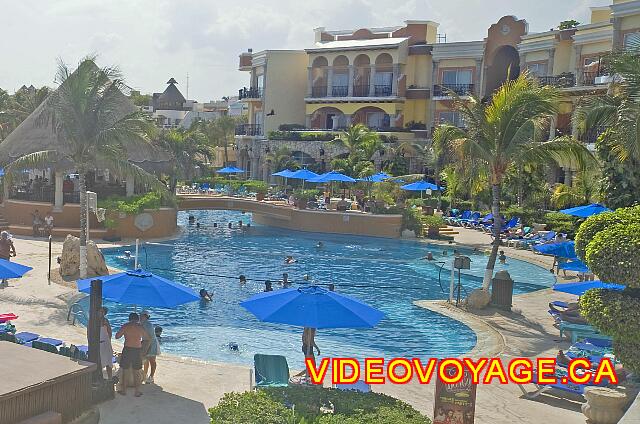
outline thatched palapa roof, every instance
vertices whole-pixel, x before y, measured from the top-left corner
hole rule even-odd
[[[44,125],[39,118],[48,106],[50,97],[48,97],[13,131],[0,143],[0,166],[5,166],[15,160],[27,154],[45,150],[55,150],[61,152],[65,152],[65,144],[54,131],[51,124]],[[170,154],[154,146],[142,143],[131,143],[127,146],[128,160],[149,172],[168,172],[172,169],[173,159]],[[119,107],[115,115],[117,120],[138,110],[136,106],[122,92]],[[74,163],[59,163],[51,164],[52,168],[63,170],[74,170]],[[100,168],[100,163],[94,165]]]

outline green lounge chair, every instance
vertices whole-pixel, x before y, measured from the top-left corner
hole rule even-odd
[[[287,387],[290,376],[288,364],[284,356],[276,355],[271,355],[255,354],[254,356],[255,386],[251,386],[256,388],[265,387]]]
[[[567,331],[571,333],[571,343],[573,344],[580,340],[590,337],[607,338],[607,336],[604,336],[597,331],[596,329],[589,325],[577,324],[563,321],[559,323],[560,336],[560,340]]]
[[[36,340],[32,342],[32,347],[36,349],[42,350],[48,352],[58,354],[59,352],[57,348],[54,345]]]
[[[7,333],[0,333],[0,341],[6,341],[18,344],[19,343],[15,335]]]

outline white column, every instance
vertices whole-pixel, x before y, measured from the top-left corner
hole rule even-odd
[[[353,95],[354,75],[354,67],[353,65],[349,65],[348,70],[348,97],[352,97]]]
[[[54,211],[58,212],[63,210],[63,190],[64,178],[63,180],[64,174],[58,171],[55,174],[55,183],[54,206]]]
[[[548,52],[549,57],[548,61],[548,65],[547,75],[551,76],[555,75],[553,70],[554,66],[555,56],[555,48],[551,48]]]
[[[346,127],[350,127],[352,123],[352,115],[350,114],[344,114],[345,124]]]
[[[333,95],[332,91],[333,85],[333,71],[334,71],[333,67],[327,67],[327,97],[332,97]]]
[[[400,76],[400,64],[395,64],[393,65],[391,95],[393,96],[397,95],[397,90],[398,80]]]
[[[370,66],[370,70],[369,79],[370,77],[369,84],[369,97],[375,97],[375,78],[376,70],[375,65]]]
[[[126,181],[126,197],[131,197],[134,195],[135,189],[135,181],[133,177],[134,176],[127,176]]]
[[[472,82],[475,84],[475,93],[480,97],[482,97],[482,86],[483,68],[482,59],[478,59],[474,62],[476,63],[475,77],[475,81]]]
[[[583,85],[583,66],[581,57],[582,55],[582,46],[580,45],[574,45],[575,55],[576,80],[577,84],[575,84],[579,86]]]

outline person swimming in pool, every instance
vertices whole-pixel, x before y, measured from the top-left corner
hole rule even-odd
[[[322,241],[318,241],[315,247],[318,249],[320,249],[324,247],[324,243]]]
[[[285,264],[290,264],[297,263],[297,260],[293,258],[294,257],[290,255],[285,257]]]
[[[502,249],[499,253],[499,262],[502,264],[506,264],[506,260],[507,258],[504,251]]]
[[[199,293],[202,300],[207,301],[212,301],[212,294],[208,292],[205,288],[202,288]]]
[[[240,285],[244,286],[246,284],[247,280],[245,276],[244,275],[240,275],[239,277],[239,281]]]
[[[424,260],[433,261],[434,259],[433,254],[430,250],[428,253],[427,251],[427,255],[423,258]]]
[[[188,223],[191,224],[195,223],[195,216],[191,215],[189,215],[188,219]]]
[[[288,273],[283,273],[282,276],[282,280],[280,280],[281,285],[285,288],[289,287],[291,284],[291,283],[288,279]]]

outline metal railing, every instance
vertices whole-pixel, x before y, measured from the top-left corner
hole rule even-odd
[[[583,86],[587,86],[596,85],[596,78],[608,75],[607,71],[603,69],[599,69],[601,70],[593,71],[583,71],[582,74],[582,84]]]
[[[358,85],[354,85],[353,88],[353,96],[356,97],[368,97],[370,93],[370,85],[368,84],[360,84]]]
[[[332,89],[332,96],[337,97],[346,97],[348,94],[348,86],[344,85],[340,85],[338,86],[333,86]]]
[[[239,97],[238,95],[239,100],[246,99],[258,99],[263,97],[263,88],[249,88],[243,87],[245,88],[239,89]]]
[[[564,73],[559,75],[543,76],[536,76],[537,79],[541,85],[548,85],[557,87],[562,88],[571,87],[575,86],[575,75],[572,73]]]
[[[439,97],[450,96],[454,93],[460,96],[469,95],[473,93],[474,89],[474,84],[442,84],[434,86],[433,95]]]
[[[262,130],[262,126],[258,124],[242,124],[235,127],[235,135],[250,136],[256,136],[263,135]]]
[[[382,97],[391,96],[392,94],[392,85],[385,84],[383,85],[375,85],[374,88],[374,95],[377,96]]]
[[[312,97],[316,98],[320,98],[327,97],[327,87],[325,86],[314,86],[316,87],[312,87]]]

